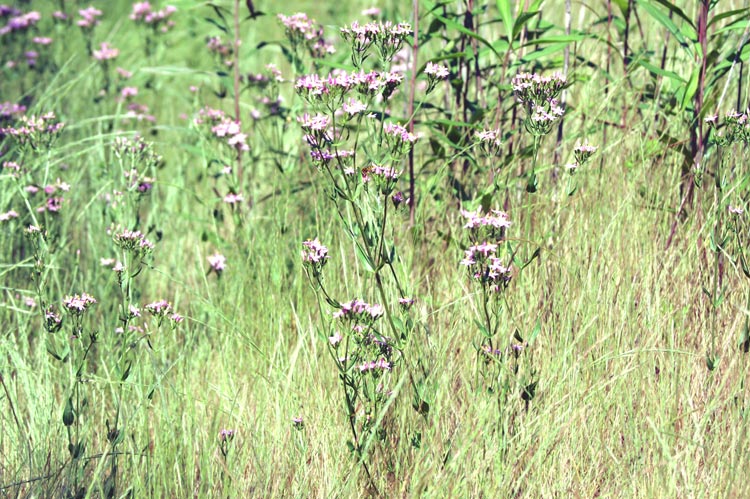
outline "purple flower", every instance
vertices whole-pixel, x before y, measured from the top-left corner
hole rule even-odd
[[[117,246],[124,250],[132,253],[138,258],[144,258],[153,252],[154,244],[149,240],[139,231],[133,231],[125,229],[122,232],[114,233],[113,240]]]
[[[577,145],[574,149],[574,155],[577,164],[581,166],[586,164],[594,153],[598,148],[587,143]]]
[[[398,299],[398,303],[402,308],[407,310],[411,308],[414,304],[416,299],[407,297],[403,297]]]
[[[461,210],[461,213],[467,220],[464,228],[472,230],[484,227],[503,228],[508,228],[511,224],[507,214],[498,210],[490,210],[490,212],[484,215],[482,213],[482,208],[480,207],[475,211]]]
[[[79,316],[89,309],[93,304],[98,303],[96,299],[86,293],[82,293],[81,295],[68,296],[64,298],[63,303],[64,306],[71,314]]]
[[[744,209],[741,207],[737,206],[733,206],[729,205],[728,208],[729,213],[733,215],[740,216],[744,213]]]
[[[313,240],[307,240],[302,243],[303,247],[302,256],[303,263],[318,264],[323,265],[328,258],[328,248],[321,244],[317,238]]]
[[[384,314],[384,309],[382,305],[376,304],[371,305],[361,300],[355,299],[349,302],[340,304],[341,308],[333,314],[333,318],[350,323],[354,327],[361,325],[367,326],[371,325]]]
[[[160,300],[147,304],[144,308],[153,315],[157,317],[163,317],[167,315],[172,313],[172,304],[165,300]]]
[[[218,437],[220,442],[223,442],[230,441],[235,437],[236,431],[237,430],[231,429],[223,429],[219,432]]]
[[[14,210],[10,210],[10,211],[3,213],[0,214],[0,222],[5,222],[15,218],[19,218],[19,214]]]
[[[449,72],[448,68],[443,66],[432,63],[433,62],[427,62],[425,69],[425,73],[437,79],[444,79],[449,76]]]
[[[106,42],[101,42],[99,50],[94,50],[92,55],[96,59],[100,61],[104,61],[116,58],[119,54],[119,49],[111,46]]]
[[[98,18],[102,16],[102,11],[97,9],[92,6],[90,6],[85,9],[79,10],[79,14],[82,18],[77,21],[77,25],[81,28],[90,29],[96,26],[100,22]]]
[[[343,339],[341,334],[338,331],[328,338],[329,342],[334,348],[337,347],[342,340]]]
[[[208,262],[210,266],[209,272],[214,270],[217,274],[221,274],[225,270],[226,266],[226,257],[216,251],[214,254],[207,257]]]

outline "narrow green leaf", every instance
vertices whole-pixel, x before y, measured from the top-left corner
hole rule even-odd
[[[563,43],[568,44],[568,43],[580,41],[588,38],[588,35],[581,33],[578,34],[550,36],[539,38],[528,41],[524,46],[540,45],[544,44]]]
[[[215,20],[211,18],[206,17],[204,20],[213,25],[223,32],[228,34],[228,32],[227,28]]]
[[[627,17],[627,15],[629,7],[629,1],[627,0],[613,0],[613,3],[619,7],[623,16]]]
[[[500,13],[501,18],[506,30],[506,35],[508,39],[509,43],[512,43],[513,37],[513,31],[514,21],[513,17],[512,12],[511,0],[496,0],[497,7]]]
[[[486,46],[491,49],[494,54],[499,58],[501,57],[499,52],[497,52],[491,43],[481,36],[465,27],[461,24],[445,17],[436,12],[437,6],[429,1],[425,1],[431,14],[441,21],[445,26],[456,30],[479,41]]]
[[[682,84],[686,84],[688,82],[683,78],[677,74],[671,71],[665,70],[653,65],[646,61],[641,59],[634,60],[634,62],[643,67],[653,74],[665,77],[669,79]]]
[[[565,43],[560,43],[558,44],[554,44],[544,48],[544,49],[537,50],[526,55],[522,58],[522,62],[527,63],[534,60],[547,56],[556,52],[562,51],[569,44]]]
[[[685,90],[682,100],[682,108],[685,109],[691,104],[693,96],[694,96],[698,88],[700,72],[700,67],[696,66],[693,72]]]
[[[669,31],[678,41],[683,46],[690,50],[690,43],[683,33],[671,19],[662,11],[656,7],[647,0],[637,0],[638,4],[656,21]],[[697,40],[697,34],[694,28],[690,26],[689,34],[690,42]]]
[[[539,334],[541,331],[541,322],[538,320],[533,330],[528,339],[528,344],[531,344]]]
[[[365,268],[369,272],[374,273],[375,269],[374,263],[371,259],[364,251],[359,243],[356,243],[356,251],[357,255]]]
[[[666,0],[653,0],[656,2],[664,6],[669,10],[685,21],[695,30],[695,26],[691,19],[685,14],[685,12],[674,4]]]
[[[529,20],[536,16],[540,12],[537,10],[530,10],[520,14],[516,19],[513,29],[513,39],[515,39]]]
[[[487,338],[491,338],[492,335],[488,329],[481,323],[478,320],[474,319],[475,324],[483,335]]]
[[[741,15],[745,15],[750,12],[750,8],[741,8],[743,9],[738,9],[725,12],[717,14],[708,22],[707,27],[711,27],[714,24],[728,18]]]

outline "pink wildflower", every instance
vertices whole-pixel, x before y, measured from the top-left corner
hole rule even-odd
[[[218,274],[225,270],[226,266],[226,257],[217,252],[207,257],[208,262],[210,266],[210,270],[214,271]]]
[[[103,61],[112,59],[116,58],[119,54],[119,49],[111,46],[106,42],[101,42],[99,50],[93,50],[93,57],[99,61]]]

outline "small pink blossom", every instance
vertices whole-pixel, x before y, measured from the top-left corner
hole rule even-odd
[[[15,218],[19,218],[19,214],[14,210],[10,210],[10,211],[0,214],[0,222],[5,222]]]
[[[78,27],[89,29],[94,27],[100,23],[98,18],[102,16],[102,11],[97,9],[92,6],[87,7],[89,8],[79,10],[79,15],[82,17],[77,22]]]
[[[123,87],[120,93],[122,98],[126,98],[133,97],[138,95],[138,88],[136,87]]]
[[[207,257],[208,262],[210,266],[210,270],[212,270],[220,274],[221,272],[225,270],[226,266],[226,257],[217,252]]]
[[[81,295],[66,296],[62,303],[67,310],[75,315],[80,315],[98,301],[96,299],[86,293],[82,293]]]
[[[116,58],[119,54],[119,49],[111,46],[106,42],[101,42],[99,50],[93,50],[93,57],[99,61],[103,61],[112,59]]]
[[[233,205],[241,203],[244,201],[244,196],[240,193],[233,193],[229,192],[223,199],[224,202],[228,204]]]

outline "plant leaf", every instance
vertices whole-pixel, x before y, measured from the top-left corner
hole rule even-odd
[[[500,13],[501,18],[506,30],[506,35],[508,39],[509,43],[512,43],[513,37],[513,31],[514,21],[513,17],[512,12],[511,0],[496,0],[496,4],[498,9]]]

